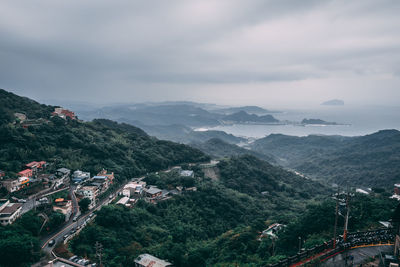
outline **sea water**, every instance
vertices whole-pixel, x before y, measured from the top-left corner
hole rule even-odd
[[[304,136],[312,134],[356,136],[371,134],[380,130],[389,129],[395,129],[400,130],[400,107],[386,107],[376,106],[360,107],[331,106],[327,107],[320,107],[313,109],[291,110],[284,110],[280,113],[271,114],[281,121],[288,121],[288,123],[280,125],[263,125],[245,124],[223,125],[206,129],[220,130],[234,135],[255,138],[261,138],[270,134],[281,134],[299,136]],[[335,122],[340,125],[304,125],[297,124],[305,118],[310,119],[321,119],[328,122]]]

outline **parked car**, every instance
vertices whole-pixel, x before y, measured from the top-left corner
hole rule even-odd
[[[21,203],[25,203],[28,202],[24,199],[18,199],[18,202]]]
[[[70,256],[69,261],[73,261],[79,257],[75,255],[71,257]]]
[[[40,199],[39,198],[39,202],[46,203],[48,203],[48,198],[44,197]]]
[[[68,238],[70,236],[67,234],[66,233],[63,237],[64,240]]]
[[[48,246],[51,247],[55,244],[55,240],[53,239],[48,242]]]

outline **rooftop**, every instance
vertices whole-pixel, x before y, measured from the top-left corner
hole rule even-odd
[[[135,259],[135,263],[148,267],[161,267],[172,266],[172,264],[170,263],[155,257],[149,254],[141,254]]]
[[[181,172],[180,170],[180,175],[183,176],[192,176],[194,172],[190,170],[182,170]]]
[[[156,194],[161,192],[163,191],[156,187],[152,187],[146,190],[146,192],[150,194]]]
[[[0,216],[9,215],[13,214],[14,213],[21,207],[22,207],[23,204],[19,203],[11,203],[9,204],[0,212]]]
[[[25,166],[30,167],[35,167],[39,165],[41,165],[39,164],[41,163],[35,161],[31,162],[25,165]]]
[[[107,176],[94,176],[93,179],[107,179]]]
[[[123,197],[115,204],[120,204],[124,205],[128,203],[129,201],[129,197]]]
[[[97,190],[97,186],[84,186],[80,189],[83,190]]]
[[[26,169],[24,170],[19,172],[18,174],[24,174],[31,173],[31,170],[30,169]]]
[[[70,170],[66,168],[60,168],[56,170],[58,171],[56,172],[69,173],[70,171]]]

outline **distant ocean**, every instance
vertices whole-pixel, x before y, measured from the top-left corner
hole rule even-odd
[[[281,121],[292,121],[301,122],[304,118],[321,119],[330,122],[342,123],[347,125],[329,125],[325,126],[317,125],[298,126],[294,125],[255,125],[239,124],[207,128],[210,130],[220,130],[238,136],[257,138],[261,138],[270,134],[275,134],[279,133],[287,135],[300,136],[304,136],[312,134],[354,136],[367,135],[385,129],[395,129],[400,130],[400,107],[367,107],[349,108],[345,106],[329,106],[311,110],[286,110],[281,113],[271,114]]]

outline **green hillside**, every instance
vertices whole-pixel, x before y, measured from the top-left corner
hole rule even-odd
[[[31,161],[42,160],[54,163],[55,167],[64,167],[72,169],[83,169],[95,174],[100,168],[105,168],[115,172],[121,177],[128,178],[148,172],[167,168],[179,163],[205,161],[209,159],[201,151],[187,146],[167,141],[163,141],[150,137],[138,128],[125,124],[120,124],[106,120],[96,120],[92,122],[82,122],[75,120],[65,120],[58,117],[50,117],[53,107],[39,104],[31,100],[1,90],[1,102],[5,95],[7,99],[7,106],[2,108],[9,114],[24,111],[29,118],[43,118],[44,120],[34,126],[23,128],[19,123],[13,124],[14,118],[13,116],[3,121],[0,125],[0,169],[6,171],[7,175],[20,171],[23,165]]]
[[[149,253],[174,263],[174,266],[230,266],[236,262],[241,266],[265,266],[270,260],[271,244],[257,241],[259,233],[271,223],[277,221],[286,224],[298,217],[304,210],[307,204],[314,203],[330,192],[324,186],[312,181],[307,181],[302,178],[250,156],[244,156],[223,161],[217,165],[221,173],[221,180],[216,182],[203,179],[200,168],[192,167],[196,172],[196,178],[192,180],[190,186],[197,186],[197,191],[184,193],[152,205],[140,200],[132,210],[118,205],[105,207],[99,211],[94,223],[84,229],[80,235],[72,241],[71,247],[74,253],[94,257],[94,244],[97,240],[104,245],[104,261],[107,266],[130,266],[134,258],[141,253]],[[182,182],[181,176],[171,173],[152,175],[145,181],[169,188]],[[264,189],[267,193],[261,194]]]
[[[266,160],[270,162],[275,162],[274,158],[270,156],[240,147],[234,144],[229,143],[222,140],[218,138],[212,138],[207,141],[203,142],[194,142],[189,145],[202,151],[205,153],[210,155],[215,158],[224,158],[234,156],[248,155],[252,155],[257,157],[263,160]]]
[[[343,185],[348,185],[357,186],[362,185],[370,187],[379,187],[392,188],[394,183],[400,182],[400,132],[396,130],[385,130],[369,135],[355,138],[348,144],[330,153],[326,153],[320,156],[311,155],[301,163],[299,163],[294,167],[302,172]]]
[[[30,99],[25,97],[21,97],[7,91],[0,89],[0,125],[3,124],[13,122],[15,119],[14,113],[19,112],[17,113],[22,113],[26,114],[29,119],[49,118],[52,111],[54,111],[54,106],[50,106],[42,104]]]
[[[269,155],[274,156],[279,164],[295,169],[309,176],[326,181],[332,182],[347,186],[357,186],[362,185],[370,187],[376,186],[389,188],[400,181],[400,132],[396,130],[384,130],[373,134],[359,137],[327,136],[322,136],[312,135],[305,137],[300,137],[281,135],[271,135],[256,141],[251,146],[252,150]]]

